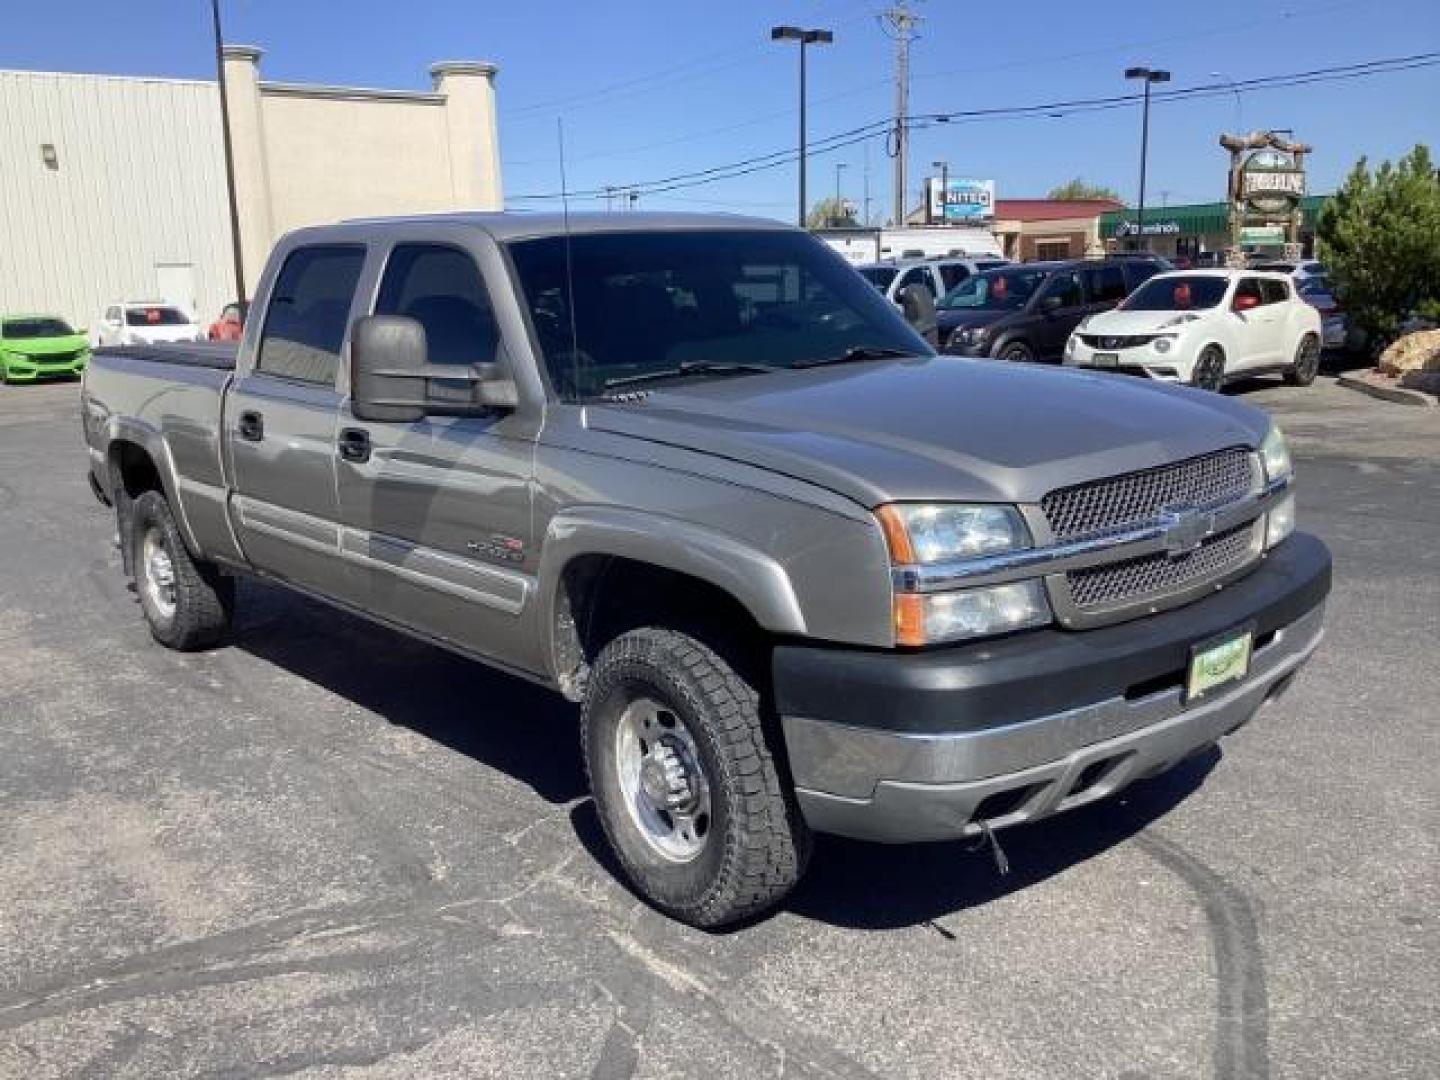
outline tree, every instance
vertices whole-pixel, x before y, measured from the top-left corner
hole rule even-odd
[[[1110,187],[1089,183],[1082,178],[1076,177],[1052,189],[1048,194],[1048,198],[1056,200],[1108,199],[1118,202],[1122,201],[1117,191]]]
[[[806,216],[806,224],[808,228],[854,227],[858,225],[854,205],[832,196],[822,199],[816,203]]]
[[[1401,323],[1413,313],[1432,318],[1440,316],[1440,178],[1427,147],[1418,145],[1396,164],[1385,162],[1372,172],[1362,157],[1320,215],[1317,225],[1319,253],[1352,322],[1366,333],[1370,341],[1381,347],[1397,334]]]

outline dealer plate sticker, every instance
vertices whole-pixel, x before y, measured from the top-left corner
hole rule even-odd
[[[1242,679],[1248,673],[1253,645],[1253,630],[1248,630],[1196,646],[1192,653],[1187,682],[1187,700],[1194,700],[1221,686]]]

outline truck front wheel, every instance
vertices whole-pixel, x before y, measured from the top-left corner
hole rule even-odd
[[[179,534],[174,518],[162,493],[152,490],[141,493],[130,510],[130,554],[140,603],[153,637],[160,643],[179,651],[195,651],[219,644],[228,630],[234,603],[235,581],[213,565],[193,559]]]
[[[731,665],[698,639],[670,629],[649,627],[622,634],[604,648],[594,664],[582,715],[582,738],[587,771],[604,831],[627,875],[644,898],[673,917],[698,927],[717,928],[770,910],[788,893],[802,874],[809,849],[809,834],[782,777],[762,724],[760,695]]]

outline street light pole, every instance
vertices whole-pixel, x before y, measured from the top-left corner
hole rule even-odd
[[[809,44],[833,42],[833,32],[825,29],[804,29],[792,26],[774,26],[770,30],[771,41],[792,40],[799,42],[800,62],[799,81],[798,189],[798,226],[805,228],[807,201],[806,189],[807,153],[807,74],[806,51]]]
[[[946,206],[946,201],[948,194],[948,161],[936,161],[932,163],[932,167],[937,168],[941,171],[941,224],[947,223]]]
[[[1142,134],[1139,194],[1137,213],[1137,229],[1143,249],[1149,250],[1144,232],[1144,221],[1150,100],[1151,96],[1151,86],[1155,83],[1168,82],[1172,76],[1169,71],[1138,67],[1132,67],[1125,70],[1125,79],[1141,79],[1144,83],[1142,117]]]
[[[847,167],[847,163],[837,162],[835,165],[835,210],[837,217],[840,216],[843,209],[841,179],[841,172]]]
[[[234,165],[228,106],[228,98],[224,66],[223,41],[219,4],[219,0],[211,0],[215,57],[222,123],[223,145],[231,236],[232,254],[237,301],[243,305],[247,300],[240,232]]]

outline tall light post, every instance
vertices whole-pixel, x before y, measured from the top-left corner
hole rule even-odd
[[[835,202],[834,206],[837,219],[843,217],[843,208],[841,178],[841,174],[844,169],[848,167],[846,163],[838,162],[835,165]]]
[[[948,193],[948,161],[932,161],[932,167],[940,170],[941,176],[941,224],[947,223],[946,212],[946,201]]]
[[[776,26],[771,28],[770,34],[772,41],[795,41],[799,43],[800,64],[799,69],[799,137],[798,160],[798,223],[801,228],[805,228],[807,203],[806,189],[807,149],[806,85],[807,79],[806,51],[810,44],[833,43],[833,32],[825,29],[804,29],[792,26]]]
[[[1132,67],[1125,70],[1125,79],[1141,79],[1144,84],[1144,92],[1142,116],[1142,139],[1140,165],[1139,197],[1137,211],[1137,227],[1142,247],[1148,250],[1144,232],[1144,220],[1150,101],[1152,84],[1170,81],[1172,75],[1169,71],[1139,67]]]

